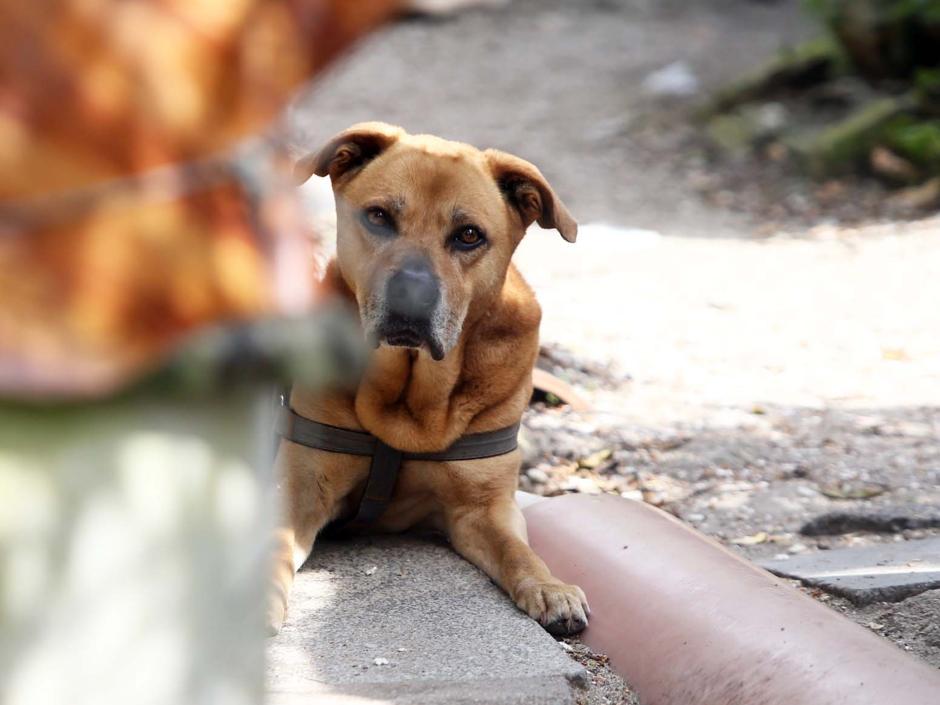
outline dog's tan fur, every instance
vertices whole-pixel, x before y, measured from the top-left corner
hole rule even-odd
[[[406,452],[440,451],[465,434],[499,429],[517,423],[531,395],[531,373],[537,354],[540,310],[531,290],[509,260],[531,222],[554,228],[573,242],[578,227],[537,168],[515,156],[423,135],[413,136],[383,123],[365,123],[341,133],[319,152],[297,163],[300,181],[314,174],[331,177],[337,202],[337,256],[326,272],[327,289],[356,303],[365,321],[370,295],[407,256],[418,253],[429,259],[444,288],[451,328],[458,326],[442,360],[434,361],[425,349],[378,346],[355,394],[317,395],[295,387],[290,402],[299,414],[331,425],[369,431],[389,445]],[[491,576],[523,610],[556,634],[583,629],[589,609],[582,590],[555,579],[528,545],[524,519],[514,500],[520,459],[518,451],[498,457],[458,462],[405,461],[392,502],[374,527],[376,531],[395,532],[419,525],[443,530],[456,550]],[[277,460],[285,502],[285,524],[280,533],[270,621],[275,630],[283,621],[292,576],[311,551],[317,533],[330,521],[351,512],[368,475],[369,459],[324,452],[282,441]],[[379,239],[360,224],[360,213],[377,204],[397,210],[397,235]],[[444,245],[455,223],[473,223],[486,231],[487,245],[470,252],[456,252]]]

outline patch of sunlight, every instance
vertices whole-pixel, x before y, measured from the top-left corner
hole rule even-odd
[[[814,572],[801,573],[804,577],[813,578],[823,578],[861,576],[895,575],[904,574],[936,574],[940,577],[940,563],[930,562],[912,562],[908,564],[881,566],[868,566],[838,570],[822,570]]]

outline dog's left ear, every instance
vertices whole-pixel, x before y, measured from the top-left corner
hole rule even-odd
[[[336,135],[317,152],[299,159],[294,167],[294,176],[296,184],[302,184],[314,174],[321,177],[330,176],[334,183],[343,177],[354,173],[393,144],[405,133],[401,128],[381,122],[368,122],[357,124]]]
[[[498,150],[489,149],[483,152],[491,172],[499,187],[509,202],[520,214],[525,229],[534,221],[544,228],[555,228],[567,242],[576,242],[578,225],[569,212],[540,171],[532,164],[518,157]]]

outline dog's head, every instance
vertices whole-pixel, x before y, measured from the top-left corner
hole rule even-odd
[[[556,228],[568,242],[576,240],[577,224],[536,167],[517,157],[494,150],[481,151],[471,146],[426,135],[412,135],[384,123],[362,123],[337,135],[317,153],[299,160],[294,172],[301,183],[314,174],[331,178],[337,206],[337,262],[340,273],[357,299],[364,330],[373,343],[424,349],[436,360],[441,360],[457,343],[466,320],[482,316],[502,287],[513,252],[533,221],[546,228]]]

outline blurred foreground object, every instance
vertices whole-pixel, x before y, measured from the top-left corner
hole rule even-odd
[[[409,0],[406,4],[406,9],[416,13],[432,15],[444,15],[475,7],[498,7],[508,5],[511,0]]]
[[[310,312],[316,298],[312,251],[278,145],[250,137],[272,120],[297,83],[313,75],[347,44],[396,10],[398,3],[382,0],[201,1],[0,0],[0,498],[0,705],[260,704],[263,684],[263,590],[269,565],[271,421],[264,384],[294,378],[312,386],[337,383],[356,373],[359,332],[341,311]]]
[[[105,393],[163,354],[183,335],[209,322],[304,311],[310,305],[309,250],[289,182],[281,178],[283,156],[276,147],[262,142],[235,145],[267,125],[299,82],[314,74],[356,37],[396,11],[396,1],[305,0],[223,3],[158,1],[0,0],[0,273],[0,394],[63,396]]]
[[[263,578],[267,564],[264,538],[270,521],[257,445],[261,431],[250,397],[243,395],[179,407],[143,401],[41,412],[0,407],[0,494],[5,500],[0,522],[0,573],[3,577],[0,605],[0,701],[5,705],[99,705],[208,703],[238,705],[261,702],[263,651]]]

